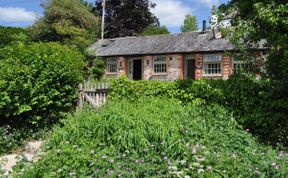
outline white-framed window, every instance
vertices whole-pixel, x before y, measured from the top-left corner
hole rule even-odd
[[[110,73],[117,73],[117,58],[108,58],[107,61],[107,72]]]
[[[154,73],[157,74],[163,74],[167,73],[167,57],[165,56],[158,56],[154,57],[153,63],[154,65],[153,64],[154,68]]]
[[[212,55],[208,54],[210,55],[204,55],[204,60],[203,58],[204,66],[204,75],[212,75],[210,76],[217,75],[217,76],[221,75],[222,71],[222,64],[221,66],[222,56],[219,54],[210,54]]]

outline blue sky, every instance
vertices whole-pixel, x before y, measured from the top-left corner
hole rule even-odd
[[[159,18],[161,25],[167,26],[170,32],[174,33],[178,33],[180,31],[180,27],[183,22],[185,15],[188,14],[194,15],[197,17],[199,29],[203,28],[202,27],[202,21],[205,20],[209,23],[209,17],[211,14],[211,9],[212,5],[220,5],[221,3],[225,3],[229,0],[150,0],[156,3],[157,5],[155,9],[152,9],[152,12]],[[22,27],[26,27],[30,25],[39,17],[43,15],[43,9],[40,4],[46,0],[0,0],[0,25],[5,26]],[[86,1],[94,2],[94,0],[88,0]]]

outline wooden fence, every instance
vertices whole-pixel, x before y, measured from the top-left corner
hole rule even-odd
[[[86,103],[96,108],[101,106],[102,105],[107,101],[108,93],[108,87],[109,87],[108,83],[96,83],[86,82],[88,83],[80,84],[79,85],[78,106],[78,108],[82,108],[84,104],[85,103]]]

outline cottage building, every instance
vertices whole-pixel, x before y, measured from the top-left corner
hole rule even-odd
[[[217,11],[215,6],[212,7],[212,13],[210,21],[211,25],[211,30],[206,32],[206,21],[203,21],[203,28],[201,32],[189,32],[177,34],[131,37],[124,37],[109,39],[104,39],[100,40],[91,46],[90,49],[97,57],[104,57],[106,61],[105,78],[116,78],[122,75],[126,76],[130,79],[135,80],[171,80],[194,79],[208,78],[227,79],[234,72],[245,66],[245,61],[234,60],[228,53],[238,51],[227,38],[223,38],[219,28],[231,28],[233,25],[233,21],[238,11],[232,12],[220,20],[217,15]],[[261,40],[255,47],[255,58],[262,58],[267,48],[264,40]]]
[[[232,44],[226,38],[215,38],[215,34],[212,32],[207,32],[191,32],[176,34],[133,37],[125,37],[100,40],[91,46],[90,49],[99,57],[104,57],[106,61],[105,78],[115,78],[123,75],[133,80],[167,80],[212,78],[227,79],[232,73],[243,65],[242,61],[233,60],[233,58],[227,55],[227,52],[236,50]],[[256,48],[260,53],[265,50],[263,43]]]

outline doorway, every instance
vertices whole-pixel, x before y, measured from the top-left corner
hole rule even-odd
[[[140,60],[136,59],[138,60],[133,60],[133,80],[141,80],[142,78],[142,60]]]
[[[195,79],[195,60],[193,59],[187,59],[186,62],[186,79]]]

